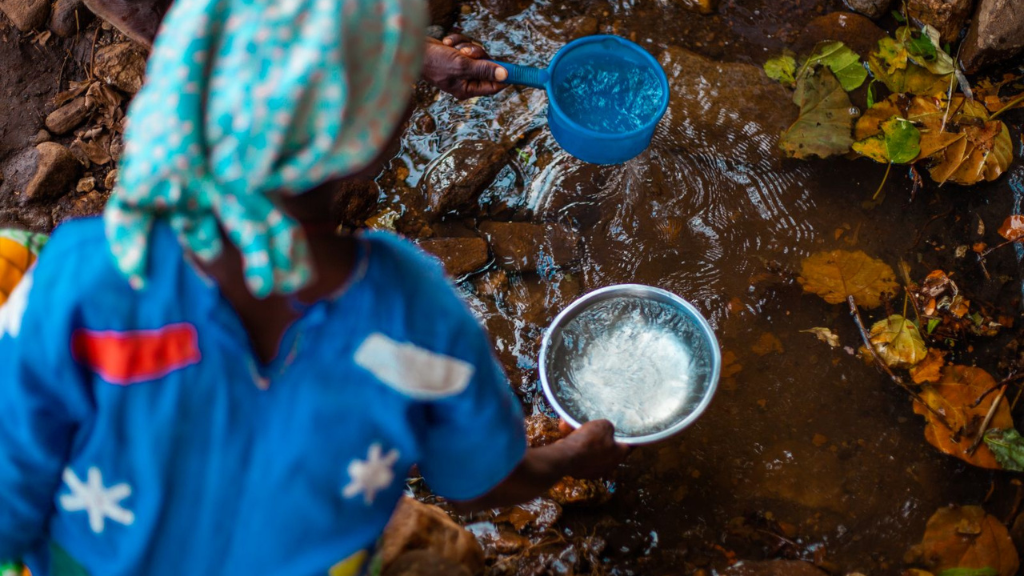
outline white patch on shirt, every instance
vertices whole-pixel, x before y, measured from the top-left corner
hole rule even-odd
[[[356,364],[372,373],[378,379],[390,387],[406,395],[421,400],[433,400],[459,394],[466,389],[474,373],[474,367],[467,362],[448,356],[432,352],[409,343],[397,342],[380,333],[374,333],[367,337],[357,350],[355,356]]]
[[[351,481],[342,491],[344,498],[349,499],[361,494],[366,505],[372,505],[377,493],[390,487],[394,479],[394,473],[393,468],[399,457],[399,453],[396,449],[392,449],[385,455],[379,443],[374,443],[369,447],[367,460],[353,459],[347,468]]]
[[[4,305],[0,306],[0,340],[9,334],[13,339],[19,337],[23,317],[27,309],[28,297],[33,281],[31,269],[24,276],[12,292]]]
[[[71,492],[60,497],[61,506],[68,512],[86,511],[90,527],[95,534],[103,534],[106,518],[129,527],[134,521],[134,514],[120,505],[121,501],[130,496],[133,489],[126,483],[120,483],[108,488],[104,486],[101,470],[95,467],[89,467],[87,475],[87,481],[83,482],[69,467],[64,470],[63,480]]]

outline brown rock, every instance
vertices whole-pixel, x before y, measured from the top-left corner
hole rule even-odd
[[[69,132],[83,122],[86,118],[92,112],[92,108],[85,97],[80,96],[74,99],[55,110],[48,115],[45,121],[45,125],[50,132],[57,135],[61,135]]]
[[[808,53],[821,41],[841,41],[864,58],[877,49],[877,42],[888,34],[871,20],[859,14],[848,12],[834,12],[823,16],[816,17],[806,25],[794,46],[794,51],[801,54]]]
[[[39,28],[45,24],[50,12],[50,5],[49,0],[0,0],[0,9],[20,31],[27,32]]]
[[[474,529],[474,534],[484,549],[488,558],[504,555],[514,554],[531,546],[530,540],[507,528],[498,528],[491,524],[478,524]]]
[[[113,190],[116,185],[117,180],[118,176],[118,170],[113,168],[106,176],[104,180],[104,187],[108,190]]]
[[[440,259],[447,273],[454,278],[458,278],[464,275],[478,270],[486,264],[489,258],[487,244],[483,239],[474,237],[464,238],[440,238],[426,239],[419,242],[420,247]]]
[[[398,558],[394,562],[381,572],[381,576],[474,576],[467,568],[430,551],[424,550],[417,550],[403,554]]]
[[[508,286],[509,282],[507,273],[503,270],[499,269],[494,269],[487,272],[474,278],[473,283],[474,289],[478,295],[494,298],[503,293]]]
[[[1024,5],[1018,0],[979,0],[972,24],[964,42],[961,59],[966,70],[970,73],[974,73],[986,66],[1012,57],[1024,50]]]
[[[91,176],[80,179],[76,187],[76,191],[82,193],[92,192],[96,186],[96,181],[94,177]]]
[[[598,28],[598,20],[592,16],[581,15],[568,19],[565,23],[566,39],[573,40],[583,37],[597,34]]]
[[[125,35],[146,47],[151,47],[157,31],[164,15],[171,5],[171,0],[85,0],[86,6],[99,17],[112,24]]]
[[[34,136],[32,144],[36,145],[44,142],[48,142],[52,140],[52,135],[48,131],[44,129],[40,129],[38,133]]]
[[[129,94],[135,94],[141,89],[145,77],[146,55],[142,48],[137,44],[130,42],[123,42],[106,46],[98,50],[95,55],[95,74],[103,81]]]
[[[892,0],[844,0],[844,3],[852,10],[860,13],[874,19],[882,16],[888,13]]]
[[[575,260],[578,243],[578,237],[572,229],[560,224],[552,224],[542,225],[518,222],[489,222],[482,223],[479,229],[486,237],[499,265],[508,270],[525,271],[548,270],[564,266]]]
[[[571,505],[582,506],[603,504],[611,498],[611,494],[606,483],[600,480],[575,479],[567,476],[555,484],[548,492],[548,496],[561,506]]]
[[[566,434],[559,430],[559,420],[542,414],[535,414],[526,418],[526,434],[529,447],[539,447],[548,445],[566,436]]]
[[[428,0],[429,23],[440,27],[446,30],[454,24],[458,13],[458,6],[455,0]]]
[[[52,210],[52,220],[56,226],[68,220],[101,215],[110,195],[95,190],[86,194],[78,195],[73,198],[69,197],[62,198]]]
[[[496,142],[481,140],[465,140],[458,143],[444,153],[431,163],[424,178],[426,199],[428,211],[436,217],[454,211],[472,206],[481,192],[491,183],[505,163],[505,149]]]
[[[940,33],[942,42],[953,42],[957,40],[966,21],[969,17],[974,4],[974,0],[909,0],[907,7],[908,15],[919,25],[927,24],[937,29]]]
[[[383,568],[385,572],[406,553],[419,550],[428,551],[468,570],[469,574],[477,574],[483,571],[484,557],[483,551],[473,535],[457,524],[442,510],[436,506],[421,503],[411,498],[403,496],[382,536],[380,550]]]
[[[371,217],[377,207],[380,190],[373,181],[360,181],[346,180],[341,183],[340,187],[333,200],[331,208],[332,217],[334,221],[353,228],[362,227],[367,219]]]
[[[29,148],[11,158],[4,167],[5,179],[0,187],[0,196],[20,195],[24,200],[48,199],[64,195],[74,186],[81,166],[66,148],[53,142],[44,142],[33,148]]]
[[[58,0],[54,3],[49,23],[49,28],[60,37],[70,37],[78,32],[91,22],[93,14],[84,7],[83,0]]]
[[[575,276],[568,274],[555,274],[549,279],[542,279],[532,274],[527,274],[510,284],[505,300],[505,305],[510,315],[517,319],[540,326],[547,326],[558,312],[574,300],[582,290],[579,280]]]
[[[827,576],[825,572],[806,562],[794,560],[777,560],[775,561],[744,561],[728,568],[723,572],[723,576]]]

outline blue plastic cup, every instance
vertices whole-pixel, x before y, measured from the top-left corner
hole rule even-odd
[[[663,69],[649,53],[636,44],[620,37],[607,35],[596,35],[577,39],[561,48],[546,69],[496,62],[508,71],[507,83],[547,90],[549,102],[547,116],[551,133],[560,146],[570,154],[586,162],[597,164],[618,164],[628,161],[642,152],[649,146],[657,125],[667,109],[669,98],[668,81]],[[619,60],[625,65],[643,68],[653,73],[661,84],[661,99],[651,115],[640,127],[624,132],[600,131],[586,127],[569,116],[558,101],[555,89],[570,72],[582,65],[597,61],[608,62]]]

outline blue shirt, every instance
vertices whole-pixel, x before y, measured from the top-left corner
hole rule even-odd
[[[36,576],[45,576],[70,563],[95,576],[209,574],[322,575],[344,558],[374,545],[403,491],[405,474],[416,463],[434,492],[450,499],[470,499],[486,493],[514,470],[525,450],[522,413],[484,333],[436,263],[407,242],[385,232],[361,236],[359,265],[348,287],[337,296],[312,306],[286,332],[278,359],[263,367],[255,358],[241,322],[215,285],[189,265],[168,226],[154,229],[148,286],[134,292],[113,265],[100,219],[63,224],[0,314],[0,561],[23,559]]]

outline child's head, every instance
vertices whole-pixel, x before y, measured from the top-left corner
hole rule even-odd
[[[119,183],[105,214],[110,242],[119,266],[137,285],[145,277],[146,243],[154,218],[166,217],[177,232],[186,249],[206,261],[220,255],[221,229],[242,254],[247,285],[256,296],[299,290],[310,278],[307,248],[300,226],[279,208],[278,199],[317,191],[300,205],[315,204],[330,182],[370,170],[395,139],[404,120],[420,63],[424,8],[420,0],[280,0],[177,0],[164,22],[149,63],[147,83],[130,106]]]

